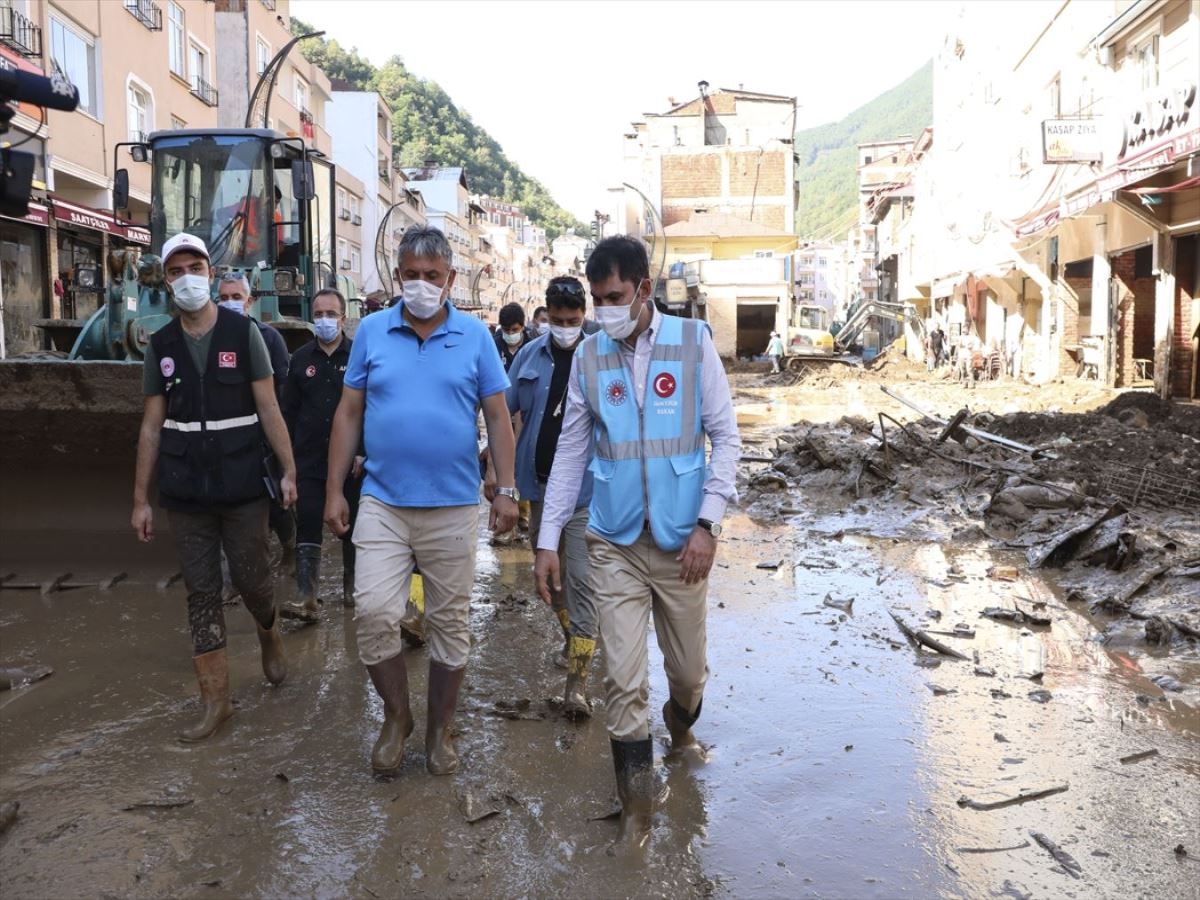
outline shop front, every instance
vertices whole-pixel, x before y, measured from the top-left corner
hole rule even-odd
[[[49,313],[46,271],[46,241],[49,213],[46,206],[30,202],[27,215],[21,218],[0,217],[0,306],[3,310],[0,316],[0,358],[44,349],[44,339],[36,324]]]

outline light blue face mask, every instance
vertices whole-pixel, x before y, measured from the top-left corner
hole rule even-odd
[[[246,315],[245,305],[242,300],[223,300],[219,302],[219,306],[242,315]]]
[[[314,321],[314,330],[319,341],[327,344],[332,342],[336,339],[340,329],[340,325],[339,320],[331,318],[320,318]]]

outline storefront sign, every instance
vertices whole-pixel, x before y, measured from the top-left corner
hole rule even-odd
[[[685,279],[681,278],[668,278],[667,283],[666,302],[670,304],[684,304],[687,300],[687,285]]]
[[[9,219],[14,221],[43,226],[47,226],[49,222],[49,212],[46,207],[30,201],[27,213],[24,217],[18,217],[0,216],[0,218]]]
[[[1147,149],[1165,139],[1173,137],[1195,124],[1196,83],[1187,83],[1173,88],[1159,88],[1144,94],[1132,107],[1125,117],[1117,159],[1122,160],[1135,151]]]
[[[105,232],[131,242],[149,246],[150,238],[148,230],[140,226],[115,220],[110,214],[57,199],[52,200],[55,219],[75,226]]]
[[[1043,162],[1049,164],[1087,162],[1099,162],[1102,158],[1102,146],[1100,128],[1096,119],[1052,119],[1043,121]]]

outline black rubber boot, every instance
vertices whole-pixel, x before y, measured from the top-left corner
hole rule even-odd
[[[281,611],[284,617],[312,623],[319,621],[319,603],[316,595],[319,581],[319,572],[321,556],[321,546],[316,544],[302,544],[297,548],[296,565],[296,593],[294,601],[284,606]]]
[[[651,739],[627,741],[610,739],[618,796],[622,806],[617,839],[609,849],[609,853],[614,855],[619,852],[640,849],[649,837],[655,803],[666,799],[666,788],[660,790],[653,757],[653,743]]]
[[[671,736],[672,748],[673,753],[680,752],[697,746],[696,740],[691,730],[691,726],[698,720],[702,709],[703,699],[698,703],[694,712],[690,713],[672,698],[669,698],[663,709],[664,721]]]
[[[352,540],[342,540],[343,575],[343,605],[352,608],[355,604],[354,594],[355,584],[355,573],[356,551]]]

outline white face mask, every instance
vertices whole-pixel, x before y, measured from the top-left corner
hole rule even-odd
[[[443,288],[423,280],[418,279],[402,282],[402,294],[405,306],[414,317],[421,320],[429,319],[436,315],[443,302],[442,296]]]
[[[504,341],[509,347],[518,345],[523,340],[523,332],[519,331],[514,333],[507,332],[503,332],[502,335]]]
[[[184,311],[194,312],[203,308],[210,300],[210,281],[207,276],[189,273],[181,276],[170,283],[175,304]]]
[[[544,335],[550,332],[551,328],[549,322],[538,322],[536,326],[537,335]]]
[[[635,299],[628,304],[621,306],[596,306],[593,311],[597,322],[609,337],[615,340],[623,340],[630,335],[637,326],[637,317],[631,317],[632,310],[637,301],[637,293],[640,288],[640,281],[635,291]]]
[[[218,305],[221,307],[240,314],[245,315],[246,313],[244,301],[232,299],[220,301]]]
[[[549,329],[552,339],[556,345],[563,349],[570,349],[576,345],[582,331],[582,326],[562,326],[550,325]]]

